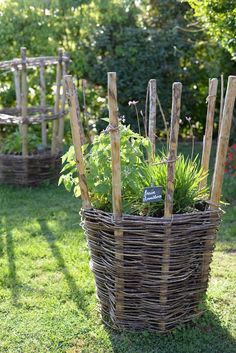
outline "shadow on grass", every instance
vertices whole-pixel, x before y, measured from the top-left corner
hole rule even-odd
[[[52,253],[57,262],[58,267],[63,274],[65,278],[69,288],[70,292],[70,296],[72,300],[76,303],[78,309],[81,310],[86,311],[87,304],[88,304],[85,299],[86,297],[86,293],[85,293],[78,287],[74,278],[70,273],[66,266],[66,265],[65,261],[57,244],[56,243],[57,239],[55,235],[50,229],[47,224],[48,223],[44,220],[40,220],[37,222],[39,222],[41,229],[42,235],[44,236],[48,243],[50,247]]]
[[[175,330],[167,334],[163,334],[151,333],[146,331],[142,332],[115,332],[107,329],[113,349],[113,353],[194,353],[231,353],[236,352],[236,341],[226,328],[223,327],[218,317],[210,311],[206,309],[204,315],[193,322],[175,329]]]
[[[6,249],[8,264],[9,273],[8,276],[8,284],[11,289],[11,293],[13,305],[18,305],[18,297],[19,299],[18,287],[16,271],[15,256],[15,251],[14,242],[11,230],[7,228],[6,229]]]
[[[4,246],[2,234],[3,234],[3,231],[0,227],[0,259],[4,254]]]

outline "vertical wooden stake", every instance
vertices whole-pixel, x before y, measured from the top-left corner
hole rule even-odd
[[[109,117],[109,122],[111,142],[112,162],[112,189],[113,211],[113,217],[115,222],[121,221],[122,217],[121,183],[121,174],[120,151],[119,120],[118,119],[117,93],[116,80],[116,72],[108,72],[108,95]],[[115,249],[116,263],[115,288],[116,297],[115,308],[115,319],[118,323],[122,319],[124,312],[124,283],[123,252],[123,232],[122,228],[117,227],[114,232],[115,240]],[[113,313],[110,314],[113,316]]]
[[[20,112],[21,106],[21,97],[20,80],[20,72],[17,66],[16,65],[14,72],[14,81],[15,85],[16,99],[16,106],[17,110],[19,110]]]
[[[45,73],[45,66],[43,62],[41,62],[40,67],[40,103],[42,110],[43,114],[45,113],[46,105],[46,92]],[[42,144],[45,148],[47,145],[47,136],[46,125],[46,121],[42,121],[41,126]]]
[[[164,217],[171,217],[173,210],[174,188],[175,165],[175,161],[177,157],[178,134],[179,132],[179,122],[181,102],[182,84],[179,82],[174,82],[172,88],[172,104],[171,125],[170,132],[169,151],[168,160],[169,162],[167,166],[167,184],[166,189],[165,206]]]
[[[63,90],[61,102],[61,107],[60,111],[62,114],[62,115],[59,120],[58,137],[59,150],[60,149],[62,149],[62,145],[64,134],[64,115],[63,113],[65,109],[66,95],[65,89],[65,85],[64,78],[67,74],[69,62],[69,58],[67,54],[66,56],[68,59],[68,61],[64,61],[62,67],[62,90]]]
[[[174,189],[175,163],[177,156],[178,135],[179,131],[179,122],[181,102],[182,86],[181,82],[174,82],[172,88],[172,102],[171,125],[170,132],[169,149],[167,169],[167,181],[165,202],[164,217],[171,218],[173,211]],[[163,242],[163,252],[162,261],[161,276],[162,282],[160,288],[160,303],[163,308],[164,315],[163,319],[160,323],[160,330],[165,332],[166,324],[165,318],[166,312],[166,307],[168,296],[168,280],[169,270],[170,248],[169,238],[171,234],[171,223],[169,223],[166,228],[165,235],[165,239]]]
[[[21,87],[20,76],[20,72],[17,66],[16,65],[14,72],[14,81],[15,85],[16,101],[17,115],[20,115],[21,113]],[[22,126],[20,123],[19,128],[19,129],[21,137],[22,139]]]
[[[218,132],[218,136],[220,132],[222,119],[223,115],[224,99],[224,76],[225,75],[221,74],[221,94],[220,109],[219,121]]]
[[[72,138],[75,151],[76,160],[76,164],[79,178],[79,183],[81,191],[81,196],[84,210],[91,208],[86,178],[85,173],[85,169],[83,156],[82,149],[81,134],[79,121],[80,119],[80,110],[78,105],[77,96],[76,90],[72,78],[73,77],[69,75],[64,77],[66,90],[68,93],[68,102],[70,114],[70,121],[72,134]]]
[[[167,143],[166,144],[168,150],[169,142],[169,131],[168,126],[164,112],[162,108],[162,106],[160,100],[158,96],[158,94],[156,94],[157,99],[157,103],[159,107],[162,118],[165,128],[166,135],[167,139]]]
[[[87,111],[86,96],[87,80],[83,79],[82,80],[82,86],[83,102],[83,114],[85,121],[87,118],[87,113],[88,115]]]
[[[54,113],[57,114],[60,112],[60,94],[62,75],[62,57],[63,53],[61,48],[59,48],[58,51],[58,62],[57,66],[56,83],[55,103],[54,108]],[[52,136],[51,153],[52,155],[56,155],[58,151],[58,134],[59,120],[58,118],[53,121],[52,132]]]
[[[117,99],[116,76],[116,72],[108,72],[108,97],[109,113],[110,133],[111,139],[112,161],[112,189],[113,209],[114,221],[118,221],[121,220],[122,213],[121,200],[121,176],[120,153],[120,144],[119,127],[118,112]]]
[[[208,104],[206,120],[205,134],[203,140],[203,150],[202,155],[201,166],[204,172],[208,172],[209,168],[209,164],[211,151],[212,143],[213,128],[214,120],[215,107],[216,97],[217,92],[218,80],[214,78],[210,80],[208,99]],[[207,184],[207,175],[201,182],[199,186],[200,189],[204,188]]]
[[[81,112],[79,103],[78,99],[78,95],[76,94],[74,96],[73,100],[74,98],[75,100],[75,105],[77,113],[76,113],[78,117],[77,122],[79,126],[80,137],[81,145],[83,145],[85,141],[84,129],[83,128],[81,116]],[[66,95],[67,87],[66,82],[65,84],[65,93]],[[67,75],[64,77],[72,77],[71,75]],[[76,93],[76,90],[75,84],[73,83],[74,88],[75,86],[75,93]],[[65,83],[65,80],[64,81]]]
[[[21,131],[22,141],[22,156],[27,158],[28,154],[28,135],[27,116],[27,105],[28,95],[27,97],[28,92],[27,81],[26,60],[26,48],[22,47],[21,50],[22,69],[21,76],[21,109],[22,123],[20,131]]]
[[[225,164],[229,139],[234,107],[236,95],[236,76],[229,76],[228,81],[223,112],[221,127],[218,141],[216,157],[215,166],[212,183],[211,198],[211,203],[210,207],[213,209],[217,209],[220,202],[223,180]]]
[[[210,202],[210,209],[214,210],[219,208],[224,172],[227,150],[228,145],[229,141],[230,131],[236,95],[236,76],[229,76],[222,118],[220,133],[218,140],[217,148],[215,165],[212,183],[211,195]],[[205,241],[205,250],[203,254],[202,266],[201,271],[201,278],[202,288],[206,288],[209,274],[209,270],[212,254],[208,251],[214,246],[215,238],[211,237],[211,238]]]
[[[154,160],[156,151],[156,104],[157,100],[156,87],[156,81],[155,79],[151,79],[149,82],[149,132],[149,138],[151,142],[152,148],[152,154],[153,155],[149,156],[149,161]]]

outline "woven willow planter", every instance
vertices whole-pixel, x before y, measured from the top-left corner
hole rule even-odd
[[[63,84],[63,78],[66,73],[70,60],[68,56],[60,48],[56,57],[35,57],[31,58],[26,56],[26,48],[21,48],[21,58],[0,62],[0,70],[13,74],[16,100],[16,107],[5,107],[0,109],[0,128],[8,126],[14,127],[20,132],[21,140],[21,154],[0,154],[0,183],[5,183],[15,185],[35,186],[45,181],[49,181],[57,179],[60,171],[60,159],[62,148],[64,133],[64,119],[66,114],[65,105],[65,92]],[[42,153],[30,153],[28,137],[28,132],[29,126],[37,125],[41,126],[41,147]],[[34,76],[38,71],[38,83],[40,94],[40,100],[36,106],[29,106],[28,102],[29,98],[29,92],[28,81],[33,72]],[[47,94],[46,73],[55,69],[56,77],[54,106],[48,106],[46,100]],[[48,140],[51,134],[51,142]]]
[[[71,76],[66,76],[65,81],[68,92],[73,143],[75,147],[75,154],[83,207],[82,216],[82,224],[87,238],[91,256],[91,265],[94,276],[103,319],[106,324],[116,329],[143,330],[166,332],[200,315],[202,311],[201,304],[207,288],[211,261],[216,236],[220,221],[220,202],[224,171],[224,166],[229,138],[236,92],[236,76],[229,76],[218,142],[215,166],[210,197],[206,204],[205,210],[186,214],[173,214],[175,177],[175,164],[177,157],[177,148],[182,87],[181,83],[175,82],[172,89],[172,108],[168,157],[163,163],[167,163],[167,173],[164,206],[164,218],[138,216],[122,214],[122,192],[119,127],[117,101],[116,80],[116,73],[108,73],[108,90],[109,124],[105,132],[109,132],[111,139],[112,201],[113,213],[107,213],[93,208],[90,199],[89,191],[86,180],[86,172],[82,150],[81,134],[79,121],[79,110],[75,88]],[[207,120],[202,157],[202,168],[206,173],[209,168],[209,161],[212,139],[214,108],[216,94],[217,80],[212,78],[209,90]],[[149,124],[149,138],[155,136],[155,124]],[[155,89],[150,94],[150,100],[155,106]],[[151,106],[149,120],[155,116],[155,109]],[[155,155],[155,138],[153,144],[153,155]],[[206,176],[201,183],[207,184]],[[152,162],[152,154],[148,161]]]
[[[104,321],[115,328],[122,329],[136,330],[145,329],[159,331],[167,331],[198,316],[202,313],[200,305],[207,288],[209,273],[209,263],[211,259],[216,234],[219,224],[219,211],[210,211],[178,215],[173,215],[172,220],[162,218],[144,217],[124,215],[122,221],[117,224],[113,221],[112,215],[98,210],[85,210],[83,214],[83,225],[87,238],[90,251],[92,268],[95,278],[97,293],[101,306],[101,310]],[[116,226],[123,229],[123,244],[117,242],[114,233]],[[116,283],[122,284],[121,289],[117,288]],[[167,228],[171,230],[167,236]]]
[[[32,186],[36,186],[43,182],[48,181],[52,181],[57,180],[60,171],[61,163],[61,154],[59,154],[52,156],[50,152],[45,153],[28,155],[27,157],[22,157],[22,155],[0,154],[0,183],[13,185]]]

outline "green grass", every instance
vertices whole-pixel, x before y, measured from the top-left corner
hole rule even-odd
[[[109,330],[101,324],[95,293],[94,281],[89,266],[89,256],[84,235],[80,227],[80,219],[79,214],[80,202],[62,188],[52,185],[31,189],[0,186],[0,352],[19,353],[113,353],[222,353],[236,353],[236,317],[235,313],[236,253],[235,237],[236,233],[236,206],[228,206],[219,234],[212,266],[212,274],[207,295],[204,315],[193,323],[177,329],[173,333],[166,335],[151,334],[147,332],[139,333],[116,333]]]

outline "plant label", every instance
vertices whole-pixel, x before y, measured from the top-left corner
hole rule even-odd
[[[162,199],[162,187],[148,187],[144,189],[143,202],[154,202],[161,201]]]

